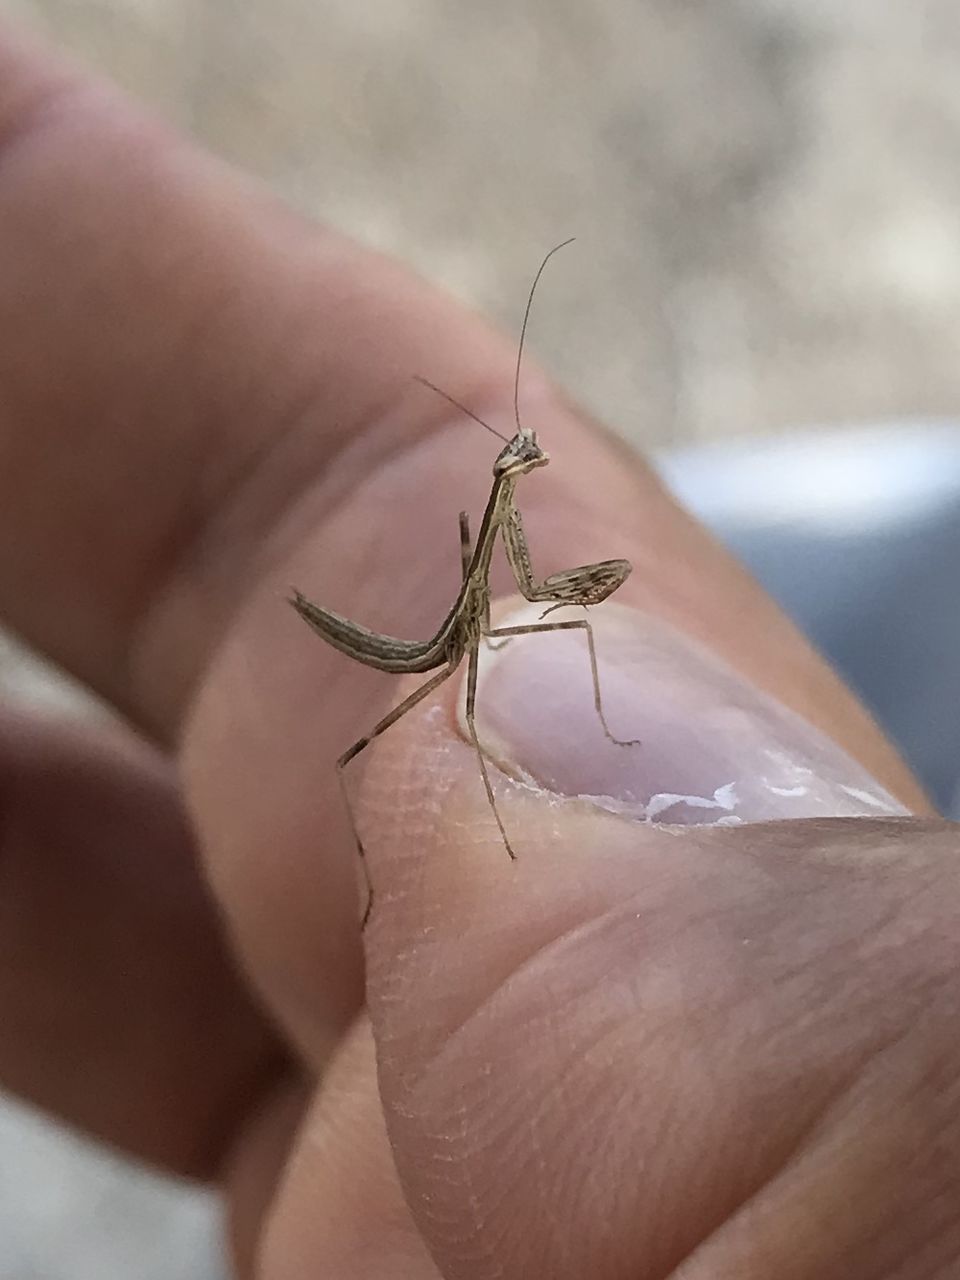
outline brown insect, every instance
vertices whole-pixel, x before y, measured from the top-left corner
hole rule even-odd
[[[550,461],[538,443],[536,433],[520,424],[519,381],[523,345],[535,290],[548,260],[571,240],[552,248],[540,265],[529,294],[519,343],[514,390],[516,433],[509,439],[423,377],[418,379],[505,442],[494,463],[492,489],[473,545],[470,539],[468,514],[459,513],[462,581],[458,595],[436,633],[425,641],[410,641],[375,632],[315,604],[296,591],[290,601],[302,618],[333,647],[366,666],[398,674],[436,672],[337,759],[338,775],[366,746],[452,676],[466,654],[468,661],[465,716],[489,803],[509,857],[516,857],[500,815],[474,720],[480,643],[539,633],[576,630],[586,633],[596,711],[607,738],[621,746],[639,745],[637,740],[621,741],[610,732],[602,707],[593,630],[587,619],[553,622],[541,621],[554,609],[569,605],[591,606],[600,603],[620,587],[631,571],[631,563],[623,559],[609,560],[562,571],[537,581],[514,494],[520,478]],[[537,624],[490,628],[490,563],[498,534],[502,537],[504,550],[519,591],[529,601],[549,605]],[[373,900],[371,888],[363,921],[368,920]]]

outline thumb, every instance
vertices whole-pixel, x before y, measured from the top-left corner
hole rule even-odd
[[[633,749],[609,744],[595,716],[586,648],[576,633],[524,638],[487,657],[478,700],[479,735],[502,769],[492,769],[498,807],[518,859],[509,861],[483,793],[472,750],[455,730],[454,700],[411,713],[377,743],[356,806],[377,896],[368,933],[369,997],[378,1045],[380,1084],[398,1169],[420,1229],[446,1277],[663,1277],[688,1258],[684,1276],[833,1275],[831,1256],[815,1257],[816,1239],[797,1243],[796,1213],[818,1213],[841,1191],[849,1207],[871,1201],[831,1230],[830,1246],[852,1274],[880,1274],[859,1261],[881,1238],[891,1209],[873,1204],[891,1188],[877,1172],[879,1127],[863,1121],[845,1188],[831,1163],[801,1170],[800,1149],[821,1129],[825,1151],[855,1109],[845,1106],[877,1057],[916,1017],[916,995],[950,966],[950,948],[924,950],[929,936],[957,936],[952,861],[934,891],[927,867],[954,841],[946,825],[914,821],[864,770],[817,731],[658,621],[630,610],[608,606],[594,613],[601,684],[613,733],[643,740]],[[780,1195],[785,1206],[783,1241],[769,1230],[752,1271],[741,1239],[734,1258],[709,1251],[745,1205]],[[899,843],[915,826],[923,857],[899,859]],[[919,1194],[896,1188],[917,1221]],[[884,1164],[894,1178],[904,1166],[899,1157]],[[896,1113],[888,1096],[877,1116]]]

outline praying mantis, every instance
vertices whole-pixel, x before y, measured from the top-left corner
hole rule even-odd
[[[335,766],[342,785],[342,772],[370,743],[454,675],[466,655],[468,661],[464,715],[489,804],[508,856],[517,858],[501,816],[475,723],[476,694],[481,640],[505,642],[517,636],[564,631],[582,631],[586,637],[596,711],[605,736],[619,746],[639,746],[638,740],[620,740],[612,734],[603,711],[593,629],[587,618],[545,623],[546,615],[561,606],[595,606],[614,593],[632,571],[629,560],[612,559],[559,572],[537,581],[514,492],[520,479],[551,460],[538,443],[536,433],[520,423],[519,388],[523,346],[536,287],[550,258],[569,242],[554,246],[542,261],[530,289],[519,342],[514,383],[515,434],[508,438],[425,378],[418,379],[505,442],[493,465],[493,485],[473,544],[466,511],[459,515],[462,578],[459,593],[433,637],[422,641],[404,640],[370,630],[312,602],[296,589],[290,601],[297,612],[329,645],[368,667],[397,674],[433,674],[341,755]],[[548,605],[538,623],[492,628],[490,621],[490,564],[499,535],[519,592],[529,601]],[[367,871],[368,898],[362,924],[369,920],[373,896]],[[361,858],[364,849],[353,825]]]

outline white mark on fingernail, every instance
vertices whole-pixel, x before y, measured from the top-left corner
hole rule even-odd
[[[738,802],[736,794],[736,784],[731,782],[716,789],[711,798],[696,795],[667,793],[658,793],[652,796],[645,806],[644,816],[646,820],[652,822],[662,814],[678,805],[686,805],[695,809],[719,809],[729,813],[735,808]]]
[[[809,778],[813,776],[813,770],[809,767],[801,764],[786,752],[765,747],[763,753],[769,761],[795,778]]]
[[[841,789],[853,798],[881,812],[892,814],[899,814],[903,812],[901,808],[868,791],[853,787],[841,783]]]

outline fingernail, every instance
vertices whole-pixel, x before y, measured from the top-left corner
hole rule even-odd
[[[496,652],[482,652],[475,724],[484,749],[506,773],[556,794],[589,798],[603,807],[661,824],[723,825],[815,816],[890,816],[908,812],[855,761],[816,728],[732,671],[705,649],[653,616],[611,603],[591,611],[604,712],[611,732],[620,739],[639,739],[639,745],[620,746],[607,739],[595,708],[585,632],[569,631],[516,637]],[[499,628],[537,622],[543,609],[533,606],[498,621]],[[550,616],[552,621],[584,616],[576,610]]]

